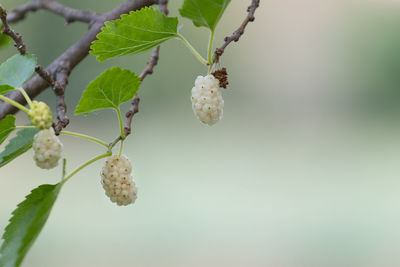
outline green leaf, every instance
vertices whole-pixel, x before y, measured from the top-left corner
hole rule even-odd
[[[161,12],[150,7],[146,7],[137,11],[133,11],[128,14],[121,15],[121,18],[113,21],[105,22],[105,26],[97,36],[98,40],[93,42],[91,48],[92,49],[91,53],[95,55],[98,61],[103,61],[113,57],[131,54],[136,54],[150,49],[161,44],[161,43],[176,36],[177,32],[178,19],[175,17],[167,17]]]
[[[4,85],[6,84],[12,86],[16,88],[22,87],[23,83],[31,77],[34,72],[35,67],[37,62],[35,57],[30,55],[18,55],[13,56],[6,61],[0,65],[0,85]]]
[[[15,90],[15,88],[9,85],[5,84],[4,85],[0,85],[0,94],[3,95],[4,95],[14,90]]]
[[[5,267],[15,267],[20,266],[24,258],[41,231],[48,218],[62,186],[62,182],[54,185],[46,184],[38,187],[31,191],[24,201],[19,204],[16,209],[12,212],[12,216],[10,222],[6,228],[2,238],[4,241],[0,249],[0,266]]]
[[[4,46],[7,46],[10,42],[10,38],[6,35],[2,34],[1,32],[0,35],[0,48]],[[2,31],[1,30],[3,27],[3,25],[0,25],[0,32]]]
[[[15,117],[11,115],[7,115],[4,119],[0,120],[0,143],[1,145],[8,136],[15,128]]]
[[[198,27],[203,26],[208,28],[214,31],[216,26],[230,2],[230,0],[185,0],[182,7],[179,11],[182,16],[191,19],[194,25]]]
[[[34,135],[39,131],[36,129],[23,129],[17,133],[16,137],[10,140],[9,144],[5,147],[5,150],[1,153],[0,154],[0,167],[2,167],[10,162],[27,151],[32,147],[33,139]]]
[[[132,99],[137,92],[140,86],[140,79],[136,74],[125,69],[121,69],[117,67],[114,67],[104,72],[89,84],[87,88],[83,93],[79,103],[75,111],[75,114],[87,114],[93,111],[106,108],[113,108],[118,109],[120,104],[121,104]]]

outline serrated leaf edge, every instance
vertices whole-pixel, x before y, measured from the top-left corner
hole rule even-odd
[[[55,199],[50,207],[46,213],[48,215],[44,223],[41,228],[36,235],[30,242],[29,246],[25,247],[21,246],[17,252],[18,256],[15,262],[17,267],[21,264],[29,249],[32,245],[41,232],[44,226],[45,225],[57,198],[63,184],[62,182],[53,185],[49,184],[43,184],[31,190],[29,194],[25,196],[25,198],[22,202],[18,203],[16,208],[11,212],[11,218],[7,221],[9,222],[5,229],[3,234],[1,238],[3,241],[0,247],[0,265],[2,260],[2,255],[1,251],[3,251],[8,237],[8,231],[13,227],[12,223],[18,219],[17,216],[21,213],[19,209],[23,209],[32,199],[34,192],[44,187],[53,186],[52,191],[56,189],[56,194]],[[42,201],[48,197],[49,197],[49,194],[40,200]],[[30,227],[28,227],[26,232],[29,232]],[[26,236],[22,240],[22,244],[25,240]],[[20,251],[23,247],[25,251]],[[25,255],[21,255],[21,253],[25,253]],[[51,191],[47,192],[50,193]],[[24,256],[21,258],[19,257]]]

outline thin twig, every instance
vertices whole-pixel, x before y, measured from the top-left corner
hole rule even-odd
[[[14,46],[17,48],[21,55],[24,55],[26,52],[26,47],[22,39],[22,36],[18,33],[17,33],[10,28],[7,19],[7,13],[5,9],[3,9],[0,5],[0,18],[2,22],[3,26],[1,30],[2,33],[9,36],[10,37],[14,40]]]
[[[226,47],[232,42],[237,42],[244,33],[245,29],[247,26],[249,22],[253,22],[255,19],[254,15],[256,10],[259,6],[260,0],[252,0],[252,1],[251,5],[247,8],[248,15],[238,29],[230,36],[225,37],[224,39],[224,43],[221,47],[217,48],[214,54],[214,58],[213,61],[214,63],[218,63],[220,58],[224,52]]]
[[[69,75],[70,73],[68,63],[64,62],[59,68],[56,72],[56,81],[54,87],[54,91],[56,95],[57,116],[58,122],[55,124],[53,126],[55,133],[58,135],[62,129],[66,127],[69,123],[69,119],[66,114],[67,108],[65,101],[65,92],[68,82]]]
[[[133,99],[132,99],[130,108],[128,112],[126,114],[126,120],[124,128],[124,135],[127,136],[131,133],[131,128],[132,120],[135,114],[139,112],[139,107],[140,97],[136,94]]]
[[[168,16],[169,12],[167,5],[168,5],[168,0],[159,0],[158,4],[159,6],[160,11],[164,13],[164,14]]]
[[[124,127],[124,135],[127,136],[131,133],[131,127],[133,118],[135,114],[139,112],[139,108],[140,98],[137,93],[132,100],[131,105],[129,110],[125,115],[126,119]],[[153,51],[145,68],[141,74],[140,73],[140,77],[142,82],[147,76],[152,74],[155,66],[157,65],[159,58],[159,56],[160,46],[155,47]],[[158,0],[159,8],[166,16],[169,12],[167,7],[168,3],[168,0]]]
[[[159,52],[160,48],[159,46],[155,48],[154,47],[153,51],[145,68],[141,74],[139,76],[141,79],[142,82],[148,74],[149,75],[153,73],[153,70],[156,65],[157,65],[159,57]]]
[[[65,101],[65,93],[66,87],[68,83],[69,74],[69,70],[68,63],[64,62],[56,72],[55,79],[52,77],[50,73],[46,71],[43,67],[39,65],[35,67],[36,73],[46,81],[52,88],[56,96],[56,101],[57,115],[58,123],[53,123],[53,127],[56,135],[59,135],[63,128],[65,128],[69,123],[69,119],[66,115],[67,107]]]
[[[129,110],[125,115],[126,119],[124,129],[124,135],[126,136],[130,134],[131,132],[131,128],[132,120],[134,115],[139,112],[139,106],[140,98],[137,93],[132,100],[131,105]],[[143,71],[139,76],[142,82],[144,80],[146,76],[152,74],[153,72],[154,67],[157,65],[159,57],[159,52],[160,48],[159,46],[155,48],[154,48],[149,60],[144,70]]]
[[[13,10],[7,17],[7,21],[10,23],[14,23],[19,21],[25,18],[28,12],[34,12],[41,9],[47,10],[56,14],[64,18],[67,25],[72,22],[77,21],[88,23],[90,23],[99,17],[99,15],[91,11],[83,10],[78,10],[74,9],[64,6],[57,2],[53,0],[38,0],[36,1],[32,1],[25,4]]]
[[[19,7],[14,9],[8,14],[7,19],[8,23],[15,23],[21,20],[25,19],[27,13],[30,12],[34,12],[41,8],[41,3],[38,1],[33,1],[22,5]]]

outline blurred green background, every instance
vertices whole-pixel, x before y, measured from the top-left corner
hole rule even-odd
[[[207,72],[181,42],[173,39],[162,46],[160,62],[153,75],[145,80],[141,89],[140,113],[135,116],[132,133],[124,149],[134,165],[134,177],[139,187],[139,197],[134,205],[123,208],[114,206],[104,194],[99,177],[101,161],[79,173],[64,187],[47,224],[24,262],[24,266],[39,267],[68,266],[250,266],[297,267],[400,267],[400,179],[400,0],[264,0],[256,14],[255,23],[249,25],[241,41],[229,46],[221,64],[229,69],[230,87],[223,92],[225,102],[224,119],[212,128],[203,125],[195,118],[191,109],[190,91],[197,76]],[[127,56],[99,63],[90,55],[71,74],[66,99],[72,124],[67,129],[94,135],[109,141],[118,134],[118,124],[112,111],[101,111],[89,116],[73,117],[73,111],[86,85],[107,68],[116,65],[141,73],[149,56],[150,52],[137,56]],[[40,64],[47,65],[86,32],[88,26],[77,22],[65,27],[61,18],[44,11],[39,11],[13,27],[23,35],[29,51],[37,55]],[[11,212],[31,189],[43,183],[56,183],[62,170],[44,171],[35,167],[30,152],[0,170],[0,229],[5,227]],[[94,144],[62,136],[69,170],[103,151]],[[217,45],[241,23],[250,1],[233,0],[217,29],[216,38]],[[208,36],[207,30],[195,28],[189,20],[180,19],[183,34],[205,55]],[[105,12],[124,1],[77,0],[59,1],[71,7]],[[170,16],[176,16],[183,1],[170,0]],[[1,0],[3,6],[10,9],[26,2],[18,0]],[[55,98],[49,90],[37,98],[48,101],[54,109]],[[12,47],[0,51],[0,62],[17,52]],[[25,114],[18,114],[19,125],[26,122]]]

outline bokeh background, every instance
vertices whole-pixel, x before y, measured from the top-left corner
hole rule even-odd
[[[229,47],[221,62],[229,70],[230,86],[223,92],[225,102],[224,119],[212,128],[203,125],[192,114],[189,92],[197,75],[204,75],[206,71],[179,40],[171,40],[161,47],[161,59],[153,75],[145,80],[141,89],[140,113],[135,116],[132,134],[126,143],[125,152],[134,164],[134,177],[139,187],[139,198],[134,205],[123,208],[114,206],[104,194],[99,177],[102,162],[96,163],[75,176],[63,189],[46,226],[25,260],[24,266],[36,267],[69,266],[258,266],[287,267],[400,267],[400,0],[263,0],[256,14],[256,21],[248,27],[241,41]],[[118,134],[118,125],[112,110],[100,111],[88,116],[73,117],[73,111],[86,85],[107,68],[116,65],[141,73],[150,52],[97,63],[94,56],[89,56],[72,73],[66,99],[72,124],[67,129],[94,135],[109,141]],[[64,27],[62,18],[40,10],[13,27],[23,35],[30,52],[38,56],[40,64],[47,65],[86,32],[87,26],[78,22]],[[43,183],[56,183],[60,177],[60,168],[46,172],[34,167],[31,151],[0,170],[0,229],[5,227],[11,212],[31,189]],[[69,170],[101,152],[102,147],[63,135]],[[216,45],[237,27],[246,14],[246,9],[250,1],[232,0],[216,32]],[[180,19],[181,31],[204,56],[208,39],[207,30],[195,28],[188,19]],[[62,0],[63,4],[76,8],[105,12],[124,0]],[[170,16],[176,16],[183,0],[170,0]],[[0,0],[8,10],[25,2],[21,0]],[[0,51],[1,62],[16,52],[12,47]],[[55,98],[49,90],[38,97],[54,105]],[[18,123],[26,123],[25,114],[18,114]]]

